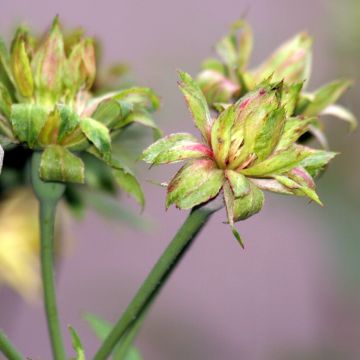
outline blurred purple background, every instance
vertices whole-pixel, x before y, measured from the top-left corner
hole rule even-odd
[[[348,134],[346,125],[328,118],[329,140],[333,150],[342,152],[319,182],[318,189],[325,206],[321,208],[302,199],[268,195],[266,205],[260,214],[238,225],[246,244],[246,250],[242,251],[223,222],[225,216],[222,212],[214,216],[157,300],[136,343],[146,360],[229,360],[360,359],[360,248],[359,133]],[[177,67],[196,75],[202,60],[213,53],[212,45],[225,33],[232,22],[245,13],[254,27],[255,47],[252,65],[256,65],[281,43],[299,31],[306,30],[315,37],[313,69],[310,89],[341,76],[359,77],[360,71],[360,7],[356,1],[314,0],[293,1],[285,0],[234,0],[212,1],[186,0],[176,1],[162,0],[44,1],[1,0],[0,33],[8,37],[17,23],[24,22],[42,32],[57,13],[66,27],[82,26],[103,42],[105,63],[120,60],[130,63],[138,84],[153,87],[162,97],[163,108],[156,118],[165,132],[195,131],[181,95],[177,88]],[[93,354],[99,343],[82,318],[83,312],[90,311],[110,321],[115,321],[186,216],[185,212],[172,209],[164,211],[165,190],[144,181],[148,179],[167,180],[177,166],[141,171],[147,199],[146,216],[154,220],[156,227],[148,234],[111,224],[90,213],[84,222],[74,226],[72,236],[78,240],[62,263],[58,283],[59,304],[69,352],[72,346],[65,326],[70,323],[78,330],[89,356]],[[0,325],[22,352],[34,360],[51,358],[41,302],[30,306],[8,289],[0,288]],[[355,86],[343,102],[359,116],[358,90]],[[133,202],[123,199],[132,207]]]

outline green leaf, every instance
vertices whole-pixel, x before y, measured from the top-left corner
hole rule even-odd
[[[45,181],[58,181],[63,182],[84,183],[84,165],[81,159],[74,155],[69,151],[61,146],[57,145],[51,145],[46,147],[43,153],[41,158],[40,171],[40,177]]]
[[[36,145],[39,134],[46,121],[48,113],[46,109],[40,105],[32,104],[13,104],[11,110],[11,121],[15,135],[21,142],[25,142],[31,149]]]
[[[101,123],[91,118],[81,118],[80,125],[81,129],[90,142],[94,145],[106,162],[111,159],[111,140],[108,128]]]
[[[182,167],[168,185],[166,203],[167,209],[171,204],[175,204],[179,208],[184,209],[188,209],[205,202],[215,197],[219,192],[225,180],[224,171],[217,168],[215,163],[211,160],[202,159],[191,162]]]
[[[211,117],[209,108],[206,99],[199,86],[192,78],[189,74],[179,71],[180,82],[179,83],[179,87],[182,92],[183,93],[189,109],[192,114],[195,124],[202,134],[204,139],[208,141],[210,135]]]
[[[83,346],[79,337],[75,330],[70,326],[68,327],[71,335],[72,341],[72,345],[74,350],[75,350],[77,355],[76,356],[74,359],[75,360],[85,360],[85,353],[84,351]]]
[[[311,94],[310,103],[303,112],[304,115],[309,116],[316,116],[327,107],[332,104],[336,102],[347,89],[351,86],[352,82],[348,80],[337,80],[326,85],[317,90],[315,93]]]
[[[200,157],[205,155],[203,152],[192,149],[189,147],[197,145],[201,145],[193,135],[185,133],[179,133],[175,134],[171,134],[157,141],[144,150],[141,159],[146,162],[150,164],[156,164],[165,163],[184,160],[193,156]]]
[[[350,125],[350,130],[353,131],[357,128],[357,120],[355,116],[355,115],[345,108],[339,105],[334,104],[326,107],[321,113],[321,115],[329,115],[334,116],[346,122]]]
[[[228,162],[229,156],[229,152],[232,141],[231,137],[232,133],[232,129],[236,119],[236,110],[235,106],[230,106],[222,112],[214,122],[211,131],[211,144],[214,154],[218,166],[222,168],[226,168]]]
[[[242,174],[228,169],[229,170],[225,170],[225,175],[227,179],[234,194],[235,198],[242,197],[246,195],[250,192],[250,186],[249,182],[246,177]]]
[[[114,326],[109,322],[95,315],[90,313],[85,313],[84,318],[88,323],[90,327],[98,338],[103,341],[108,335]]]
[[[250,183],[251,187],[250,192],[245,196],[234,200],[234,208],[233,213],[235,222],[240,220],[244,220],[259,212],[262,208],[264,203],[264,196],[263,192],[254,185]]]
[[[128,194],[132,196],[139,204],[142,208],[143,208],[145,204],[145,200],[143,192],[140,185],[135,176],[126,170],[122,169],[113,169],[113,174],[116,181],[120,188]]]
[[[103,341],[107,336],[110,332],[114,326],[110,323],[93,314],[87,313],[84,317],[98,338]],[[118,347],[117,345],[114,350],[113,356],[114,360],[143,360],[139,352],[135,347],[131,347],[126,355],[125,359],[118,359],[116,355]]]

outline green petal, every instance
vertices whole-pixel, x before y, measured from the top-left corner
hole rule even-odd
[[[97,121],[91,118],[82,118],[80,124],[81,129],[90,142],[92,142],[96,148],[101,154],[105,161],[108,161],[111,157],[111,140],[108,128],[104,125]]]
[[[311,53],[312,39],[305,33],[300,33],[288,41],[275,51],[268,60],[263,63],[259,68],[254,71],[255,81],[258,83],[272,75],[272,80],[273,82],[284,80],[285,83],[298,83],[308,79],[310,74],[311,58]]]
[[[333,159],[337,154],[338,153],[321,150],[308,149],[308,156],[301,161],[300,166],[304,167],[313,178],[317,177],[325,168],[329,161]]]
[[[35,146],[37,142],[39,134],[47,119],[48,114],[46,109],[40,105],[32,104],[13,104],[11,110],[11,121],[15,135],[21,142],[25,142],[31,149]]]
[[[310,103],[303,112],[304,115],[311,116],[317,116],[323,110],[328,106],[336,102],[347,89],[351,86],[352,82],[348,80],[337,80],[326,85],[317,90],[315,93],[311,94]]]
[[[270,130],[279,135],[283,120],[281,117],[281,112],[273,114],[273,112],[279,108],[281,87],[281,83],[274,86],[261,87],[255,91],[249,93],[238,101],[235,105],[238,113],[236,121],[232,133],[234,139],[244,137],[244,145],[238,150],[232,147],[230,152],[234,160],[231,160],[230,168],[235,169],[238,167],[254,152],[256,148],[262,158],[262,149],[264,145],[264,141],[267,141],[268,136],[264,130],[267,124],[278,123],[273,130],[269,125]],[[264,149],[264,154],[268,152],[273,146],[272,140]],[[256,143],[258,140],[261,145],[257,146]]]
[[[14,80],[12,75],[10,61],[10,56],[4,41],[0,36],[0,61],[5,71],[7,76],[14,85]]]
[[[208,149],[206,146],[199,143],[195,137],[190,134],[184,133],[178,133],[169,135],[157,141],[144,150],[141,159],[148,163],[157,165],[158,164],[179,161],[189,158],[195,157],[195,158],[207,156],[203,149]]]
[[[1,82],[0,85],[0,114],[4,116],[6,120],[9,119],[10,119],[11,114],[11,110],[12,100],[8,90]]]
[[[64,106],[59,107],[60,122],[59,129],[58,138],[58,142],[60,143],[64,140],[66,140],[66,137],[73,133],[78,127],[80,123],[80,116],[69,107],[64,105]]]
[[[228,161],[231,142],[232,129],[236,118],[236,109],[234,106],[230,106],[224,110],[214,122],[211,131],[211,144],[217,164],[222,168],[226,168]]]
[[[255,186],[256,185],[251,184],[251,189],[249,193],[245,196],[234,200],[234,221],[244,220],[259,212],[262,208],[264,203],[264,195],[262,191]]]
[[[179,88],[183,93],[187,103],[188,108],[192,114],[195,124],[200,131],[203,136],[205,140],[209,140],[211,119],[210,111],[208,107],[206,99],[199,86],[191,77],[190,75],[184,72],[179,71],[179,76],[181,81],[179,83]]]
[[[329,115],[334,116],[348,123],[350,127],[350,130],[353,131],[356,129],[358,124],[355,115],[345,108],[339,105],[334,104],[326,107],[321,113],[321,115]]]
[[[128,171],[124,169],[113,169],[113,174],[116,181],[120,188],[128,194],[132,196],[140,205],[143,209],[145,202],[145,200],[143,192],[139,183],[134,175]]]
[[[137,108],[144,108],[149,111],[153,111],[157,110],[160,106],[160,101],[157,95],[152,89],[144,87],[133,87],[128,89],[122,90],[114,95],[113,99],[119,101],[123,101],[131,104]]]
[[[250,192],[250,186],[249,182],[246,177],[242,174],[234,171],[232,170],[225,170],[225,175],[236,198],[245,196],[246,195]]]
[[[167,209],[172,204],[173,204],[182,209],[188,209],[205,202],[215,197],[219,192],[223,184],[225,179],[223,170],[218,169],[213,161],[203,159],[205,160],[196,160],[183,166],[171,181],[168,186],[168,193],[167,191],[166,205]]]
[[[293,116],[295,112],[295,110],[299,101],[300,94],[303,86],[303,83],[296,83],[298,84],[293,84],[289,86],[284,86],[282,94],[281,103],[283,106],[285,110],[286,116],[289,117]]]
[[[286,172],[299,165],[300,165],[305,158],[310,156],[310,150],[307,148],[299,146],[294,146],[284,151],[275,153],[270,157],[263,161],[258,163],[257,164],[246,169],[241,170],[241,174],[242,173],[247,176],[264,177],[268,176],[272,174],[280,174]]]
[[[20,33],[13,46],[11,54],[11,66],[14,78],[18,89],[21,95],[25,97],[31,97],[33,93],[34,88],[33,77],[29,57],[26,51],[24,39],[21,37],[24,36]]]
[[[65,182],[84,183],[84,165],[81,159],[74,155],[69,151],[61,146],[57,145],[51,145],[46,147],[43,153],[41,158],[40,171],[40,177],[45,181],[56,181]]]
[[[312,118],[292,117],[294,118],[288,118],[285,123],[283,132],[281,136],[280,140],[276,148],[276,151],[284,150],[288,148],[298,140],[303,134],[309,130],[309,124],[318,119]]]

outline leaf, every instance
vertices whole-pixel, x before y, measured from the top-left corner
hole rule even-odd
[[[317,116],[321,112],[327,107],[332,104],[336,102],[347,89],[351,86],[352,82],[348,80],[337,80],[326,85],[317,90],[315,93],[311,94],[310,102],[303,112],[304,115],[309,116]]]
[[[63,182],[84,183],[84,165],[81,159],[74,155],[69,151],[61,146],[57,145],[51,145],[46,147],[41,157],[40,170],[40,177],[45,181],[58,181]]]
[[[98,338],[103,341],[107,336],[110,332],[114,326],[110,323],[93,314],[87,313],[84,317]],[[139,352],[135,347],[131,347],[126,355],[125,360],[143,360]],[[113,356],[114,360],[123,360],[121,359],[117,359],[116,355],[118,347],[117,345],[114,350]]]
[[[225,170],[225,175],[227,179],[234,194],[235,198],[242,197],[246,195],[250,192],[250,186],[249,182],[246,177],[242,174],[228,169],[229,170]]]
[[[47,110],[43,107],[39,105],[33,104],[13,104],[11,110],[11,121],[15,135],[21,142],[25,142],[31,149],[36,145],[39,134],[41,130],[44,125],[47,118]]]
[[[83,346],[79,337],[75,330],[70,326],[68,327],[71,335],[72,340],[72,344],[73,348],[76,352],[77,356],[73,359],[78,360],[85,360],[85,355],[84,351]]]
[[[143,208],[145,204],[145,200],[143,192],[139,183],[134,175],[127,171],[123,169],[113,169],[113,174],[116,181],[120,188],[128,194],[132,196],[139,204],[142,208]]]
[[[81,129],[90,142],[92,142],[101,155],[104,159],[106,161],[110,160],[111,156],[111,140],[108,128],[101,123],[91,118],[86,117],[81,119],[80,124]]]
[[[264,203],[264,196],[263,192],[254,185],[250,183],[251,189],[249,193],[245,196],[234,200],[234,221],[236,222],[240,220],[244,220],[259,212],[262,208]]]
[[[95,315],[90,313],[85,313],[84,318],[88,323],[90,327],[94,332],[99,339],[103,341],[108,335],[111,331],[113,327],[113,325],[109,322]]]
[[[334,116],[350,124],[350,130],[353,131],[356,129],[358,124],[355,115],[345,108],[339,105],[335,104],[326,107],[320,114],[321,115],[329,115]]]
[[[163,154],[171,153],[172,149],[180,148],[185,144],[197,144],[201,145],[193,135],[186,133],[178,133],[174,134],[171,134],[157,141],[144,150],[141,159],[147,163],[152,164],[158,164],[166,158]],[[176,161],[181,161],[181,156],[179,153],[179,160]]]
[[[2,148],[0,144],[0,175],[1,173],[3,164],[4,152],[3,148]]]
[[[166,203],[166,208],[173,204],[182,209],[188,209],[205,202],[215,197],[219,192],[225,180],[223,170],[218,169],[213,161],[203,159],[190,162],[182,167],[168,185]]]
[[[236,118],[236,110],[235,106],[230,106],[222,112],[214,122],[211,131],[211,144],[214,154],[218,166],[222,168],[226,168],[228,162],[229,156],[229,152],[232,141],[231,142],[232,131]]]
[[[134,213],[127,204],[125,204],[117,199],[113,194],[109,194],[99,190],[85,187],[80,190],[83,200],[86,204],[86,206],[91,207],[100,215],[106,218],[128,226],[135,229],[144,231],[147,230],[153,226],[152,222],[143,216],[140,218],[138,214]]]
[[[180,82],[179,83],[179,87],[183,94],[187,103],[188,108],[192,114],[195,124],[200,131],[204,139],[207,141],[209,140],[211,122],[211,118],[210,111],[206,99],[199,86],[192,78],[189,74],[179,71]]]

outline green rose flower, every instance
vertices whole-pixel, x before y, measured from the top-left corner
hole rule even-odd
[[[238,100],[235,104],[227,106],[215,119],[211,118],[210,111],[205,98],[198,85],[188,74],[180,72],[180,86],[197,127],[202,134],[202,142],[187,133],[172,134],[159,140],[146,149],[143,154],[143,161],[153,165],[171,163],[186,160],[188,161],[171,180],[167,187],[166,208],[173,204],[182,209],[189,209],[213,199],[221,192],[224,198],[228,221],[237,239],[243,244],[234,226],[235,221],[243,220],[259,212],[264,204],[263,189],[288,195],[306,196],[317,203],[321,203],[315,191],[315,184],[313,179],[327,164],[334,157],[335,153],[322,150],[317,150],[297,144],[298,138],[308,130],[313,118],[301,116],[291,117],[294,96],[284,96],[283,83],[279,81],[276,85],[265,82]]]
[[[0,144],[8,148],[21,144],[33,150],[42,152],[39,172],[42,180],[77,183],[83,183],[85,179],[85,166],[81,155],[86,151],[112,168],[113,177],[124,190],[134,196],[143,205],[144,198],[140,187],[132,172],[112,154],[112,140],[131,123],[138,123],[152,128],[157,136],[161,133],[152,119],[151,113],[159,108],[159,98],[150,88],[134,87],[94,96],[91,90],[96,77],[96,53],[93,39],[84,37],[83,32],[77,32],[74,36],[64,37],[57,16],[45,37],[37,38],[33,36],[23,27],[18,28],[9,53],[4,43],[0,38],[0,62],[1,66],[0,99]]]
[[[284,92],[292,92],[292,98],[295,104],[291,116],[303,115],[309,117],[315,117],[307,130],[320,141],[323,146],[327,147],[326,139],[322,131],[323,125],[318,116],[329,115],[335,116],[346,121],[350,124],[351,129],[355,128],[357,123],[354,115],[342,106],[335,104],[342,95],[351,85],[351,81],[346,79],[334,81],[313,92],[305,92],[305,85],[310,79],[312,52],[312,39],[305,33],[300,33],[280,46],[272,55],[259,66],[253,69],[247,68],[252,51],[253,43],[252,29],[246,21],[241,19],[232,26],[230,33],[220,40],[214,48],[221,59],[207,59],[202,66],[202,70],[198,76],[197,80],[209,104],[215,109],[223,109],[223,104],[234,103],[242,96],[256,88],[262,82],[270,79],[274,83],[284,81],[283,88]]]

